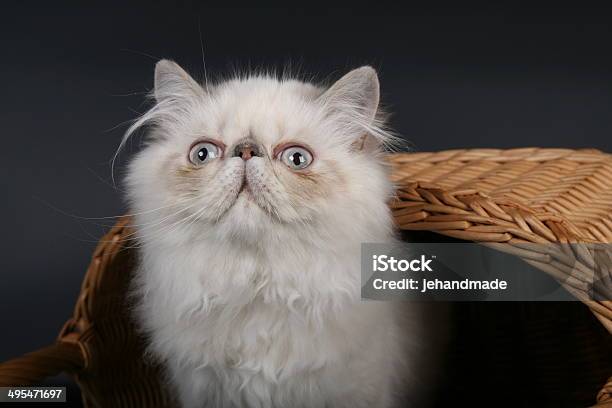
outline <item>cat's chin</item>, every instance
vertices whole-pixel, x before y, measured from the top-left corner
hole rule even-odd
[[[268,216],[267,212],[261,208],[251,191],[247,189],[243,189],[237,196],[229,211],[227,213],[228,216],[233,218],[254,217]]]
[[[271,224],[270,221],[271,217],[269,213],[260,207],[253,196],[245,192],[241,192],[236,198],[234,202],[221,219],[212,225],[220,233],[224,236],[231,236],[233,240],[237,238],[244,242],[259,242],[263,233],[265,233]]]

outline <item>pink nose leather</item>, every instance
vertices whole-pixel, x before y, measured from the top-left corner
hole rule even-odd
[[[234,156],[242,158],[245,162],[256,156],[261,157],[262,155],[259,148],[257,144],[247,141],[239,144],[235,146],[234,151]]]
[[[257,154],[256,153],[251,147],[252,146],[246,146],[239,149],[237,156],[241,158],[246,161],[250,159]]]

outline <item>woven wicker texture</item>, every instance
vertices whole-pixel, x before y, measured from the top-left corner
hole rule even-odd
[[[537,254],[516,245],[529,243],[582,242],[612,242],[612,157],[596,151],[578,151],[555,149],[518,149],[514,150],[460,150],[435,153],[397,154],[390,157],[393,168],[392,178],[398,187],[398,199],[391,203],[397,223],[403,229],[430,230],[454,237],[496,245],[498,249],[512,252],[552,275],[564,273],[563,262],[570,256],[578,257],[580,262],[588,262],[588,254]],[[124,218],[100,241],[85,277],[73,316],[64,326],[55,345],[7,362],[0,364],[0,386],[36,384],[46,377],[64,371],[73,375],[81,388],[85,406],[92,408],[162,408],[175,406],[161,385],[159,368],[143,357],[143,342],[130,319],[128,289],[134,262],[134,252],[123,246],[130,231],[128,218]],[[583,299],[608,330],[612,330],[612,307],[609,301],[595,302]],[[603,404],[612,400],[612,388],[609,382],[598,395],[597,400]]]
[[[144,357],[143,340],[138,334],[129,313],[129,286],[134,263],[134,252],[124,248],[127,242],[125,238],[133,231],[128,228],[129,218],[123,218],[100,240],[85,276],[72,318],[68,320],[62,329],[55,345],[0,364],[0,386],[36,384],[46,377],[64,371],[70,373],[80,386],[85,406],[91,408],[157,408],[174,407],[160,382],[160,370]]]
[[[390,157],[393,168],[392,178],[398,187],[398,199],[391,204],[397,224],[403,230],[428,230],[459,239],[482,242],[494,248],[514,254],[562,281],[570,292],[589,306],[608,331],[612,332],[612,285],[603,286],[603,301],[591,301],[588,293],[594,280],[611,282],[612,276],[611,254],[606,247],[597,246],[597,254],[588,243],[612,243],[612,156],[596,150],[522,148],[509,150],[483,149],[445,151],[436,153],[411,153],[397,154]],[[593,277],[594,272],[605,275]]]

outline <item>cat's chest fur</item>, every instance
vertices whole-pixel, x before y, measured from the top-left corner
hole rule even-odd
[[[147,295],[141,298],[141,311],[149,315],[147,321],[154,321],[154,327],[147,328],[156,333],[164,329],[183,337],[182,342],[168,341],[167,347],[183,347],[187,350],[199,350],[190,359],[197,354],[201,364],[217,364],[235,366],[251,361],[255,366],[265,359],[269,363],[286,369],[293,355],[332,347],[331,338],[346,333],[356,317],[359,285],[359,255],[353,252],[340,254],[320,252],[310,254],[306,251],[292,252],[288,246],[274,254],[246,248],[226,248],[222,253],[213,245],[202,244],[155,249],[143,258],[140,280]],[[163,339],[159,338],[157,345],[165,348]]]
[[[286,383],[283,397],[309,401],[308,390],[315,390],[313,396],[329,400],[329,394],[356,392],[346,371],[369,370],[368,365],[375,363],[391,372],[390,350],[397,349],[391,304],[359,302],[359,246],[344,250],[293,253],[288,245],[283,251],[273,255],[241,248],[227,249],[222,254],[212,245],[161,247],[144,252],[139,277],[142,293],[139,310],[151,339],[152,350],[166,361],[176,382],[181,383],[177,376],[200,376],[201,382],[190,382],[196,389],[189,391],[182,390],[182,394],[206,394],[208,398],[222,398],[238,395],[259,401],[277,398],[276,391],[278,383]],[[333,389],[321,391],[319,381]],[[372,333],[377,333],[376,343],[372,343]],[[375,380],[387,384],[383,376]]]

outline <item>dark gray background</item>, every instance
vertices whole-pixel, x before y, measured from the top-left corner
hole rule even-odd
[[[147,108],[143,94],[151,88],[154,61],[162,57],[175,59],[198,78],[202,78],[199,20],[209,75],[216,76],[237,68],[299,66],[302,73],[322,79],[336,78],[349,69],[367,63],[379,69],[384,103],[393,111],[392,126],[421,151],[468,147],[593,147],[609,151],[612,126],[612,14],[605,9],[499,7],[479,10],[425,7],[400,9],[354,8],[341,10],[307,9],[209,9],[188,5],[119,3],[88,7],[58,3],[20,4],[6,2],[0,13],[0,120],[2,135],[2,206],[3,220],[0,293],[0,361],[49,343],[70,314],[91,253],[102,230],[95,222],[76,218],[118,215],[124,211],[121,192],[111,185],[109,163],[128,121]],[[118,164],[118,180],[126,156]]]

